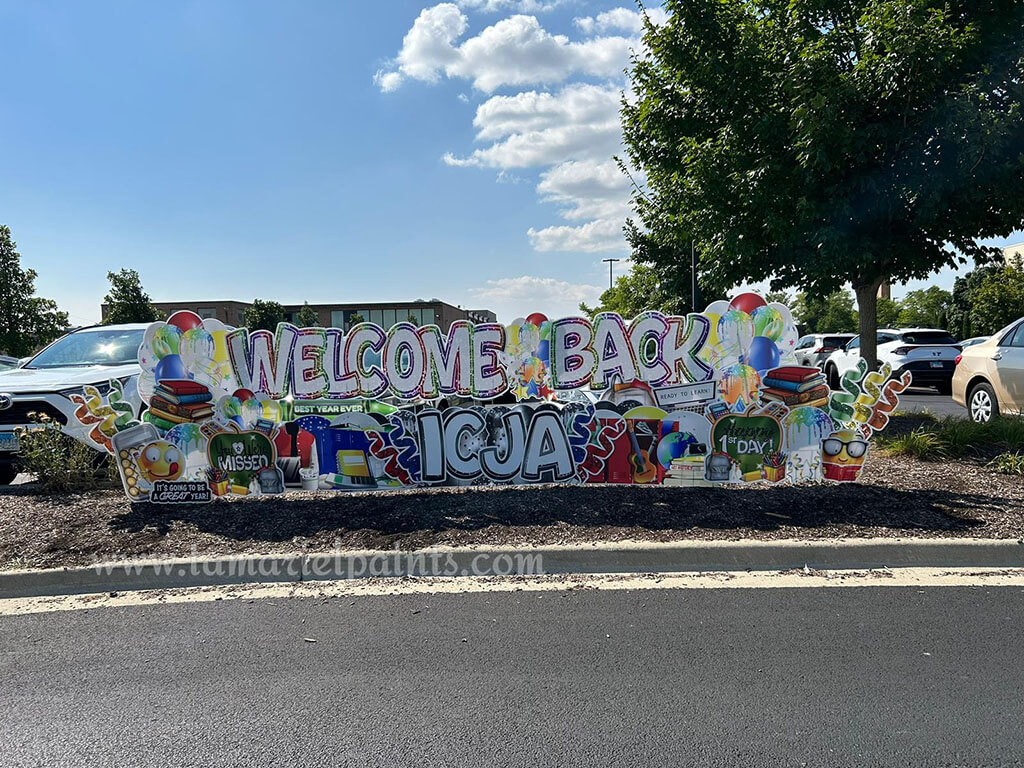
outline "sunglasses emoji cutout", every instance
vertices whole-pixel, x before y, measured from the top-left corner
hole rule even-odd
[[[859,433],[849,430],[840,430],[833,433],[821,442],[823,474],[825,478],[838,481],[849,481],[856,480],[862,468],[868,450],[869,444]]]

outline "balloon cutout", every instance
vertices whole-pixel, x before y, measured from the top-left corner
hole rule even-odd
[[[167,325],[177,327],[181,332],[186,332],[202,326],[203,320],[196,314],[190,311],[182,311],[174,312],[167,320]]]
[[[759,308],[766,306],[766,302],[762,297],[755,293],[748,292],[739,295],[732,299],[728,306],[729,310],[736,310],[750,314]]]

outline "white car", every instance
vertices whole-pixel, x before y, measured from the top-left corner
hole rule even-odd
[[[882,329],[877,332],[877,356],[879,364],[888,362],[895,376],[899,376],[905,371],[911,371],[913,385],[935,387],[940,394],[949,395],[952,391],[952,379],[961,348],[947,331],[935,329],[908,328],[904,329]],[[840,349],[832,353],[825,362],[824,370],[832,389],[838,388],[841,375],[855,367],[860,359],[860,337],[857,336]]]
[[[43,413],[58,422],[65,433],[82,439],[88,431],[73,417],[77,406],[67,397],[72,394],[82,394],[84,385],[94,385],[104,394],[113,378],[124,383],[125,396],[138,414],[142,405],[137,389],[137,378],[141,370],[136,357],[148,323],[88,327],[76,330],[54,341],[19,368],[0,372],[0,485],[11,483],[18,471],[17,455],[19,446],[15,428],[31,424],[30,413]]]

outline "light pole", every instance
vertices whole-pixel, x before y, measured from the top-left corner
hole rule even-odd
[[[617,258],[606,258],[601,261],[609,264],[609,290],[613,289],[613,264],[621,260]]]
[[[691,239],[691,300],[692,312],[698,312],[697,279],[697,261],[694,243]]]

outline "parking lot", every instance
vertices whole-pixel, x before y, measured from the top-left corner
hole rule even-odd
[[[955,402],[947,395],[940,395],[935,389],[911,387],[900,395],[899,410],[910,412],[928,412],[939,418],[951,416],[964,418],[968,417],[966,409]]]

